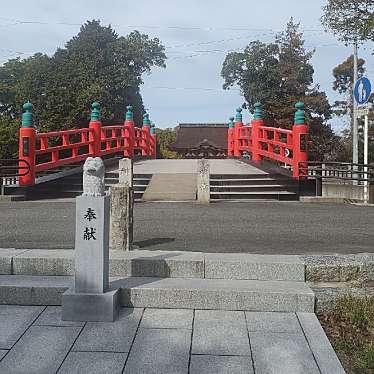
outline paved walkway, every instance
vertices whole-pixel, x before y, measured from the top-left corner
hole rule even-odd
[[[155,160],[138,161],[134,163],[134,173],[139,174],[156,174],[165,173],[169,174],[184,173],[197,173],[197,159],[157,159]],[[209,160],[211,170],[210,174],[265,174],[263,171],[238,160],[230,159],[224,159],[220,160],[214,159]],[[117,167],[113,167],[109,170],[117,170]]]
[[[140,248],[152,250],[174,250],[209,252],[238,252],[272,254],[291,254],[350,253],[373,252],[374,233],[372,225],[374,221],[374,208],[344,204],[285,202],[246,202],[240,203],[228,202],[213,204],[207,206],[194,203],[143,203],[135,204],[134,241]],[[70,200],[0,203],[0,248],[74,248],[75,216],[75,199]]]
[[[120,317],[115,323],[74,323],[61,321],[61,308],[57,307],[0,305],[0,374],[7,374],[145,374],[322,374],[343,374],[344,372],[314,314],[304,313],[259,313],[234,311],[122,308],[120,312]]]

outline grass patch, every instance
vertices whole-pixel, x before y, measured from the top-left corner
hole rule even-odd
[[[361,298],[350,296],[340,298],[333,312],[319,313],[318,317],[338,356],[348,374],[374,374],[374,297]]]

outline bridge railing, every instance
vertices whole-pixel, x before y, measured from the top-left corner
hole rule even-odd
[[[19,135],[19,158],[26,161],[30,167],[30,172],[19,177],[19,185],[28,186],[35,184],[36,173],[83,161],[88,157],[100,157],[120,153],[127,157],[132,158],[136,155],[156,158],[156,138],[154,126],[150,123],[148,114],[144,114],[143,127],[139,128],[134,126],[132,107],[128,105],[124,124],[109,126],[103,126],[100,120],[100,105],[95,102],[92,106],[91,119],[88,128],[58,131],[43,133],[38,133],[33,125],[32,103],[23,104],[25,111],[22,116],[22,124]]]
[[[308,128],[305,123],[304,109],[304,104],[300,102],[296,104],[297,112],[296,110],[294,124],[291,130],[266,126],[262,118],[262,110],[260,102],[255,104],[255,108],[254,119],[250,125],[244,125],[242,121],[241,108],[238,108],[234,123],[234,117],[230,118],[228,133],[228,157],[241,157],[246,153],[251,155],[251,159],[255,162],[259,162],[263,159],[272,160],[287,165],[291,168],[295,178],[301,178],[304,172],[300,167],[301,162],[307,161],[308,157]]]

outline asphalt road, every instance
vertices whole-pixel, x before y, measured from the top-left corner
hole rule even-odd
[[[215,203],[205,206],[192,203],[140,203],[135,205],[135,217],[134,238],[135,244],[144,249],[155,250],[178,250],[212,252],[242,252],[272,254],[351,253],[374,252],[374,207],[367,207],[345,204],[326,204],[291,202],[253,202],[249,203]],[[0,203],[0,248],[74,248],[75,214],[75,200]]]

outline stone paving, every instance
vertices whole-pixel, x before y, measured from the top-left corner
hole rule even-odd
[[[165,173],[169,174],[184,173],[197,173],[197,159],[158,159],[154,160],[145,160],[134,162],[134,174],[161,174]],[[229,159],[210,159],[209,161],[211,174],[266,174],[265,172],[253,166],[247,164],[239,160]],[[117,171],[119,166],[115,165],[107,168],[109,169],[106,171]]]
[[[314,314],[308,313],[261,313],[232,311],[131,308],[121,308],[119,318],[115,323],[71,322],[61,321],[61,308],[53,306],[17,306],[0,305],[0,374],[83,374],[88,373],[123,374],[188,374],[212,373],[217,374],[344,374],[344,372],[318,322]]]

